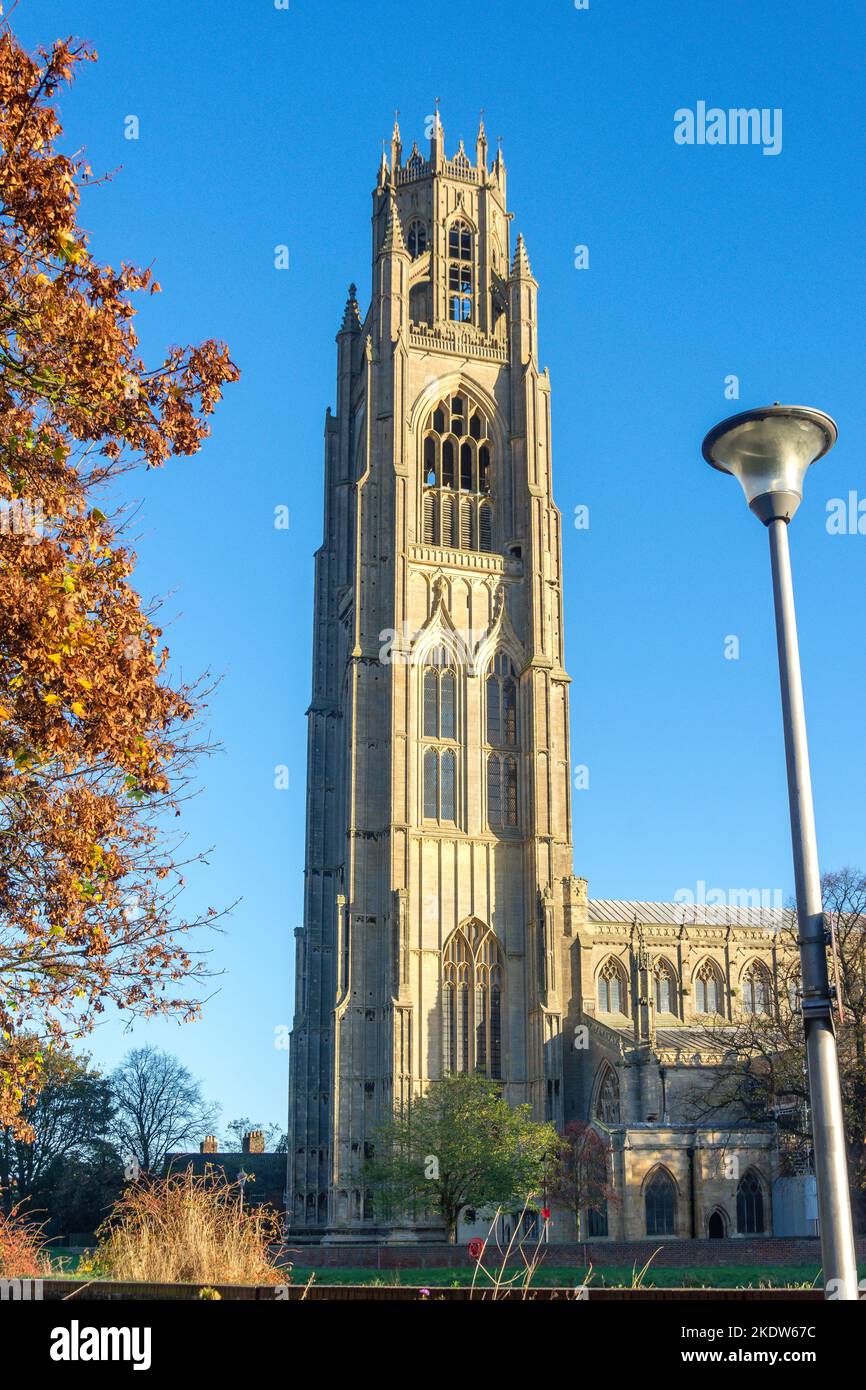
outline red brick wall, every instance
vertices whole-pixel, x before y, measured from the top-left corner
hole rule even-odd
[[[581,1271],[592,1265],[599,1267],[643,1265],[658,1247],[659,1251],[652,1261],[653,1267],[767,1266],[804,1265],[818,1267],[820,1263],[820,1243],[815,1238],[760,1238],[716,1240],[669,1240],[659,1248],[654,1240],[624,1243],[604,1241],[548,1246],[544,1258],[551,1267],[573,1267]],[[368,1246],[364,1245],[294,1246],[290,1238],[287,1248],[288,1258],[303,1267],[379,1268],[386,1269],[466,1266],[471,1263],[466,1247],[428,1244]],[[497,1248],[490,1246],[485,1261],[489,1265],[498,1261]],[[858,1240],[858,1256],[866,1260],[866,1239]]]

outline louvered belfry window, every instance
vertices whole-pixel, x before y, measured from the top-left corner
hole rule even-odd
[[[489,422],[484,412],[462,392],[455,392],[444,399],[431,414],[422,444],[422,539],[424,544],[445,548],[491,553],[493,549],[492,444],[489,435]]]

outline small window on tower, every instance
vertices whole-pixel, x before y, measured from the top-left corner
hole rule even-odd
[[[416,219],[410,225],[408,235],[408,248],[410,255],[414,259],[423,254],[427,248],[427,233],[425,224],[421,221]]]
[[[467,322],[472,321],[473,297],[473,240],[471,230],[465,222],[459,221],[450,226],[448,242],[448,276],[449,316],[452,321]]]

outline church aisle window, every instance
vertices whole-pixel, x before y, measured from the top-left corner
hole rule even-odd
[[[498,1079],[502,1074],[502,1043],[501,1039],[503,968],[502,952],[495,934],[481,923],[475,922],[452,933],[443,954],[443,1028],[445,1069],[450,1072],[472,1071]]]
[[[653,1175],[645,1190],[646,1235],[676,1235],[676,1195],[674,1181],[665,1169],[658,1169]]]
[[[586,1223],[587,1235],[591,1238],[605,1238],[609,1235],[608,1224],[608,1202],[604,1200],[599,1203],[586,1209]]]
[[[737,1234],[764,1234],[764,1202],[762,1185],[757,1175],[753,1170],[749,1170],[741,1179],[737,1188]]]
[[[749,966],[743,977],[743,987],[742,998],[744,1012],[751,1015],[762,1015],[768,1012],[770,1004],[770,991],[771,987],[769,973],[760,962],[756,961]]]
[[[713,961],[707,959],[698,969],[695,979],[695,1009],[698,1014],[707,1015],[721,1014],[722,1010],[723,988],[723,983],[720,971]]]
[[[673,969],[668,962],[662,959],[656,962],[654,966],[655,996],[656,1009],[658,1013],[677,1015],[679,1013],[677,998],[676,978]]]

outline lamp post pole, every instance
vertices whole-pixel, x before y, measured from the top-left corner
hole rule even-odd
[[[827,962],[827,941],[823,911],[787,526],[801,502],[806,472],[834,445],[838,433],[832,418],[814,408],[776,404],[747,411],[721,422],[706,435],[702,451],[707,463],[739,480],[750,508],[769,532],[797,906],[802,1011],[809,1085],[825,1298],[851,1301],[858,1298],[857,1276],[841,1090]]]
[[[806,1047],[825,1293],[831,1298],[856,1301],[858,1295],[856,1257],[854,1243],[838,1058],[834,1033],[805,716],[789,548],[787,519],[778,516],[767,523],[771,560],[796,892],[801,976],[802,1013]]]

